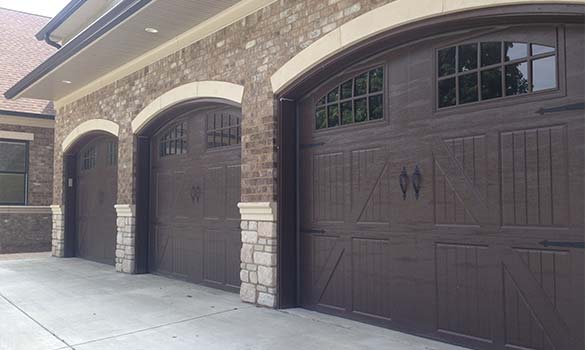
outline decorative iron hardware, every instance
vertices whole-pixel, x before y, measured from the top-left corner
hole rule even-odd
[[[420,171],[420,169],[418,165],[416,165],[415,169],[412,175],[412,180],[413,188],[415,192],[415,197],[418,201],[420,192],[422,181],[422,175]]]
[[[321,143],[302,144],[300,144],[300,148],[302,149],[311,148],[322,146],[326,143],[322,142],[319,142]]]
[[[539,243],[539,244],[545,247],[565,247],[572,248],[585,249],[585,242],[570,242],[552,241],[544,240],[540,242]]]
[[[199,202],[200,197],[201,193],[201,189],[200,186],[192,186],[190,194],[192,202],[195,203],[195,201]]]
[[[312,229],[304,230],[306,229],[301,229],[300,231],[301,233],[310,234],[317,233],[321,233],[321,234],[326,232],[326,230],[322,229]]]
[[[403,200],[406,200],[406,195],[408,187],[408,182],[409,180],[408,175],[406,169],[406,167],[403,167],[399,177],[399,182],[400,186],[403,196]]]
[[[579,110],[584,110],[585,108],[585,102],[581,102],[583,103],[578,103],[570,104],[562,106],[547,108],[541,108],[539,109],[534,113],[542,115],[546,113],[550,113],[566,111]]]

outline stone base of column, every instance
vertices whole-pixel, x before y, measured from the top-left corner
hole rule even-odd
[[[241,259],[241,270],[240,274],[241,282],[240,295],[242,300],[249,303],[274,308],[276,304],[277,288],[277,241],[276,218],[276,202],[249,202],[238,204],[241,216],[241,236],[242,240]]]
[[[65,224],[64,205],[51,205],[50,207],[52,214],[52,256],[57,257],[64,257],[65,253]]]
[[[136,221],[135,212],[135,205],[123,204],[116,204],[115,207],[117,214],[117,240],[115,256],[116,254],[116,271],[119,272],[128,273],[132,274],[136,272],[136,261],[135,254],[136,240],[135,225]]]

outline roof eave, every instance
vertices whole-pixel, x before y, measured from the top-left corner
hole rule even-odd
[[[78,10],[87,0],[72,0],[34,36],[40,41],[44,40],[48,37],[50,37],[51,33],[55,30],[64,22]]]

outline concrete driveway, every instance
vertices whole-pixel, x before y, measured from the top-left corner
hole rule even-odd
[[[12,260],[0,259],[0,350],[113,349],[157,349],[272,349],[336,349],[456,350],[460,348],[384,329],[299,309],[280,311],[259,308],[240,302],[238,295],[153,275],[127,275],[115,273],[111,267],[78,259],[59,259],[39,255]]]

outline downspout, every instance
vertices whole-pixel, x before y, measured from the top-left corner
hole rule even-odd
[[[58,43],[49,38],[52,32],[52,30],[45,33],[44,38],[45,42],[51,46],[56,47],[54,48],[60,49],[62,46]]]

